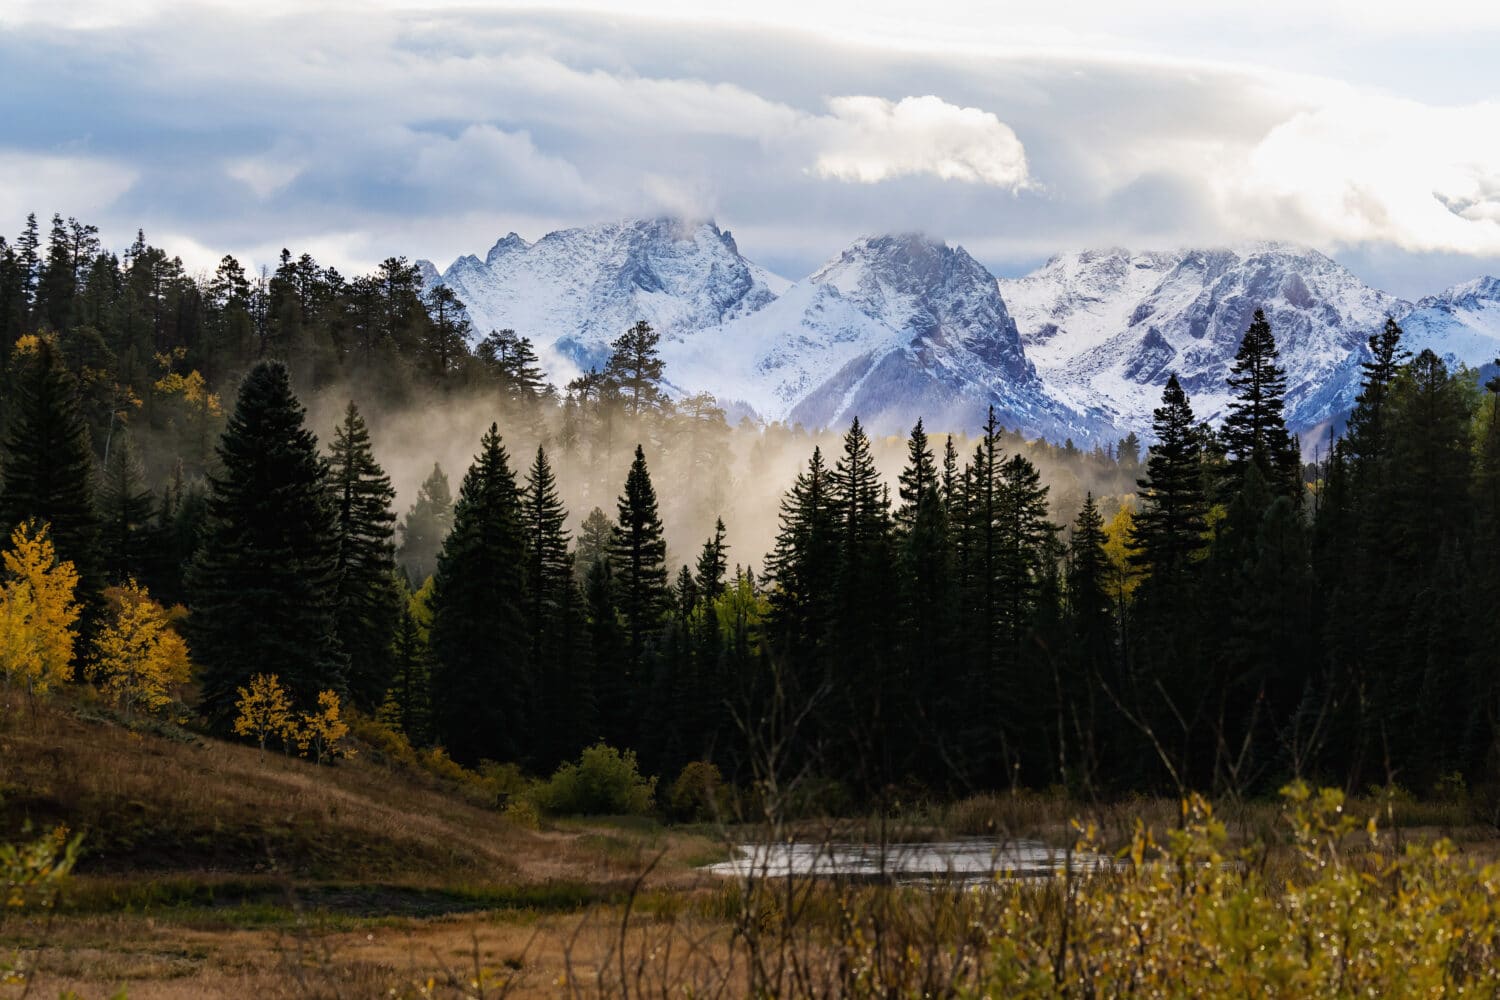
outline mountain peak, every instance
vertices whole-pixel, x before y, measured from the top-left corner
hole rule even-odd
[[[509,253],[528,250],[531,245],[516,233],[512,231],[495,243],[487,253],[484,263],[488,266],[492,266]]]
[[[482,262],[472,256],[460,257],[440,277],[464,302],[477,337],[492,329],[511,328],[532,338],[554,378],[562,380],[607,358],[611,342],[634,323],[645,319],[668,341],[746,311],[754,311],[777,297],[769,274],[742,257],[733,240],[714,223],[663,216],[622,220],[556,231],[529,242],[513,232],[495,242]]]

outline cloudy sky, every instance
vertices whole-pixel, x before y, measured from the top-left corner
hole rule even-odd
[[[1058,250],[1104,245],[1152,248],[1283,238],[1319,246],[1384,288],[1414,296],[1500,267],[1500,7],[1458,0],[1394,4],[1345,0],[1230,0],[1189,4],[1150,0],[774,0],[519,4],[454,0],[167,2],[163,0],[0,0],[0,231],[14,235],[28,210],[97,222],[111,246],[124,246],[138,227],[198,269],[228,252],[262,265],[284,245],[354,273],[393,253],[448,262],[513,230],[531,238],[564,226],[644,214],[711,216],[733,231],[745,255],[796,279],[861,234],[916,229],[962,244],[999,274],[1021,273]]]

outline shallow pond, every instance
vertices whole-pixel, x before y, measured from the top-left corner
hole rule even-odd
[[[1073,853],[1071,860],[1065,850],[1036,841],[973,838],[949,841],[877,844],[859,843],[788,843],[739,845],[736,859],[708,866],[705,870],[728,877],[821,877],[894,882],[953,882],[975,884],[992,881],[1048,877],[1061,872],[1070,864],[1074,870],[1093,870],[1110,866],[1111,860],[1100,855]]]

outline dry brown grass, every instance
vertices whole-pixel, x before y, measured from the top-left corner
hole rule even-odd
[[[734,996],[745,971],[724,965],[744,958],[745,911],[736,887],[712,881],[693,869],[723,851],[718,835],[665,829],[647,820],[557,821],[537,831],[509,822],[472,793],[413,769],[384,766],[370,754],[324,768],[249,747],[193,737],[144,734],[79,714],[80,706],[61,703],[0,721],[0,838],[15,838],[25,820],[86,830],[88,851],[64,907],[51,918],[0,915],[0,966],[15,955],[37,970],[31,996],[107,997],[124,987],[131,998],[294,997],[617,996],[627,983],[713,984],[696,995]],[[1106,849],[1128,842],[1138,818],[1161,833],[1180,824],[1179,804],[1160,798],[1091,805],[1041,793],[979,797],[901,818],[801,821],[796,831],[805,838],[910,840],[976,833],[1072,843],[1074,818],[1094,821]],[[1410,837],[1454,836],[1472,857],[1500,854],[1493,830],[1469,824],[1463,809],[1400,802],[1386,810]],[[1221,804],[1232,844],[1267,844],[1259,864],[1273,885],[1287,860],[1278,805],[1271,803]],[[832,934],[845,918],[846,889],[809,888],[806,915],[782,951],[800,955],[809,929]],[[922,895],[887,897],[872,887],[869,899],[896,907],[923,948]],[[952,951],[948,912],[937,908],[931,946]],[[787,906],[750,917],[782,925]],[[750,841],[765,831],[737,827],[724,835]],[[633,893],[628,926],[620,922]]]
[[[474,983],[482,980],[484,997],[616,996],[620,977],[681,981],[689,963],[727,954],[727,925],[713,921],[637,914],[631,919],[621,951],[620,907],[598,907],[585,914],[515,915],[501,921],[486,913],[328,930],[314,922],[263,930],[210,930],[135,916],[74,918],[54,924],[38,965],[32,994],[51,997],[69,989],[84,998],[107,997],[124,988],[131,1000],[183,1000],[214,997],[454,997],[482,995]],[[42,933],[39,922],[27,930]]]
[[[0,837],[16,837],[27,820],[39,827],[62,824],[86,833],[86,855],[78,870],[84,874],[163,872],[283,874],[294,878],[523,884],[560,880],[594,883],[626,882],[638,869],[638,855],[659,846],[578,823],[566,829],[529,830],[429,780],[357,758],[323,766],[242,745],[201,738],[169,739],[79,717],[65,704],[0,721]]]

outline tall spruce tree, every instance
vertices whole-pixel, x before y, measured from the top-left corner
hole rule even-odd
[[[615,600],[624,623],[628,679],[634,685],[646,682],[644,671],[649,650],[659,634],[668,605],[668,572],[666,568],[666,545],[655,492],[646,463],[643,448],[638,445],[623,491],[619,498],[617,523],[614,527],[609,550]]]
[[[482,439],[479,453],[465,476],[454,509],[453,527],[439,556],[432,601],[432,710],[435,734],[455,760],[472,764],[479,760],[518,761],[529,756],[535,721],[532,711],[533,679],[526,622],[525,531],[516,481],[496,425],[492,424]]]
[[[634,418],[664,409],[669,403],[662,386],[664,366],[658,351],[660,336],[647,322],[640,321],[614,341],[611,354],[603,374],[606,387],[618,395],[627,413]]]
[[[1037,468],[1024,455],[1013,455],[1002,464],[997,530],[999,551],[997,565],[1000,592],[1004,596],[999,609],[1000,628],[1012,662],[1018,661],[1020,644],[1028,629],[1044,579],[1055,562],[1054,540],[1058,529],[1048,519],[1048,487],[1043,485]]]
[[[400,527],[402,539],[397,554],[398,560],[416,586],[436,571],[438,554],[453,524],[453,504],[448,478],[439,465],[435,462],[432,471],[419,488],[415,503],[411,506]]]
[[[595,506],[583,522],[576,542],[574,559],[575,577],[581,586],[586,586],[589,573],[595,562],[608,560],[610,540],[612,536],[614,524],[602,508]]]
[[[374,458],[367,427],[355,404],[350,400],[342,422],[335,430],[329,461],[329,484],[336,510],[339,579],[338,637],[349,660],[348,684],[351,701],[363,710],[377,709],[389,685],[393,668],[391,646],[403,599],[395,583],[394,513],[390,506],[396,495],[389,478]]]
[[[728,547],[725,542],[725,526],[721,517],[715,520],[714,534],[704,544],[696,565],[695,586],[702,600],[711,603],[724,593],[726,584]]]
[[[526,567],[530,653],[537,680],[538,723],[536,752],[538,763],[546,770],[573,756],[591,735],[582,727],[592,716],[592,693],[583,642],[582,601],[576,584],[566,528],[567,513],[558,494],[556,481],[544,449],[539,446],[525,482],[522,497],[522,514],[526,536]]]
[[[94,462],[89,432],[80,409],[77,384],[49,336],[28,337],[17,347],[13,361],[16,396],[10,406],[7,446],[0,490],[0,521],[6,533],[28,518],[47,522],[59,559],[72,561],[80,575],[80,595],[87,608],[94,608],[103,582],[99,549],[99,523],[95,500]]]
[[[152,491],[145,485],[143,464],[132,433],[127,430],[119,432],[102,471],[98,503],[101,519],[101,554],[105,580],[119,584],[130,578],[146,581],[152,575],[150,569],[160,563],[154,521],[156,505]]]
[[[335,509],[327,488],[327,465],[318,452],[316,438],[305,426],[305,411],[292,392],[287,368],[278,362],[260,362],[244,377],[236,405],[216,450],[221,471],[210,477],[203,540],[188,578],[192,612],[188,627],[195,661],[202,665],[202,710],[216,729],[226,732],[235,715],[236,692],[256,674],[274,670],[291,693],[297,707],[311,708],[322,689],[345,693],[347,660],[337,640],[338,546]]]
[[[1066,654],[1054,659],[1054,705],[1057,716],[1057,771],[1067,787],[1091,789],[1114,746],[1110,723],[1099,703],[1101,682],[1119,690],[1112,597],[1109,592],[1110,560],[1107,553],[1104,520],[1092,493],[1088,492],[1072,527],[1066,577],[1066,616],[1069,644]]]
[[[1141,508],[1134,517],[1132,544],[1136,551],[1133,561],[1160,582],[1180,582],[1192,558],[1204,548],[1205,518],[1208,507],[1203,481],[1201,445],[1189,399],[1173,373],[1168,379],[1160,406],[1153,413],[1153,431],[1156,441],[1147,460],[1147,478],[1137,481],[1141,492]]]
[[[1494,554],[1500,553],[1500,375],[1486,383],[1487,396],[1482,404],[1478,423],[1474,474],[1475,552],[1491,554],[1478,557],[1474,563],[1474,580],[1469,603],[1471,646],[1469,656],[1472,675],[1479,679],[1479,703],[1484,709],[1487,727],[1492,734],[1500,732],[1500,677],[1490,668],[1500,657],[1500,616],[1494,613],[1500,606],[1500,558]]]
[[[831,506],[835,521],[837,553],[834,576],[832,670],[835,696],[828,704],[823,718],[832,738],[842,745],[842,763],[858,769],[853,776],[869,788],[877,787],[906,765],[909,748],[873,738],[875,733],[893,721],[896,693],[908,689],[902,664],[893,647],[896,595],[884,578],[893,560],[892,531],[888,494],[875,465],[869,440],[856,416],[844,437],[842,453],[829,478]]]
[[[496,425],[492,424],[481,440],[480,450],[464,477],[453,511],[453,525],[439,554],[437,570],[429,582],[433,736],[459,760],[522,760],[528,756],[534,725],[534,674],[526,616],[529,604],[525,560],[526,537],[520,491]]]
[[[901,607],[899,632],[906,675],[913,684],[909,722],[924,749],[920,766],[928,776],[940,779],[944,770],[940,749],[944,731],[950,727],[962,685],[956,669],[955,640],[957,595],[943,473],[937,466],[920,419],[909,437],[907,465],[900,475],[898,493],[901,503],[896,513],[898,589]],[[950,441],[947,457],[956,462]]]
[[[1271,327],[1262,310],[1257,309],[1239,348],[1227,383],[1234,393],[1222,429],[1222,437],[1230,457],[1226,487],[1230,492],[1238,490],[1248,464],[1254,464],[1274,494],[1287,496],[1297,505],[1301,505],[1300,453],[1295,440],[1287,431],[1284,416],[1286,373],[1278,364],[1279,354]]]
[[[629,708],[632,696],[627,668],[627,651],[615,600],[611,564],[609,558],[597,558],[590,564],[585,583],[585,600],[588,622],[589,655],[592,663],[592,690],[598,705],[597,728],[589,738],[602,738],[615,747],[629,746],[637,735]]]
[[[392,668],[391,685],[386,693],[380,714],[383,721],[398,728],[414,746],[425,746],[431,738],[431,680],[428,638],[412,605],[414,598],[405,595],[397,622],[392,645]]]
[[[831,494],[830,474],[819,448],[815,447],[806,470],[800,473],[781,502],[778,536],[766,567],[775,585],[769,597],[772,641],[777,656],[787,665],[785,683],[798,709],[821,697],[831,680],[828,675],[828,654],[833,641],[831,631],[838,534]]]

